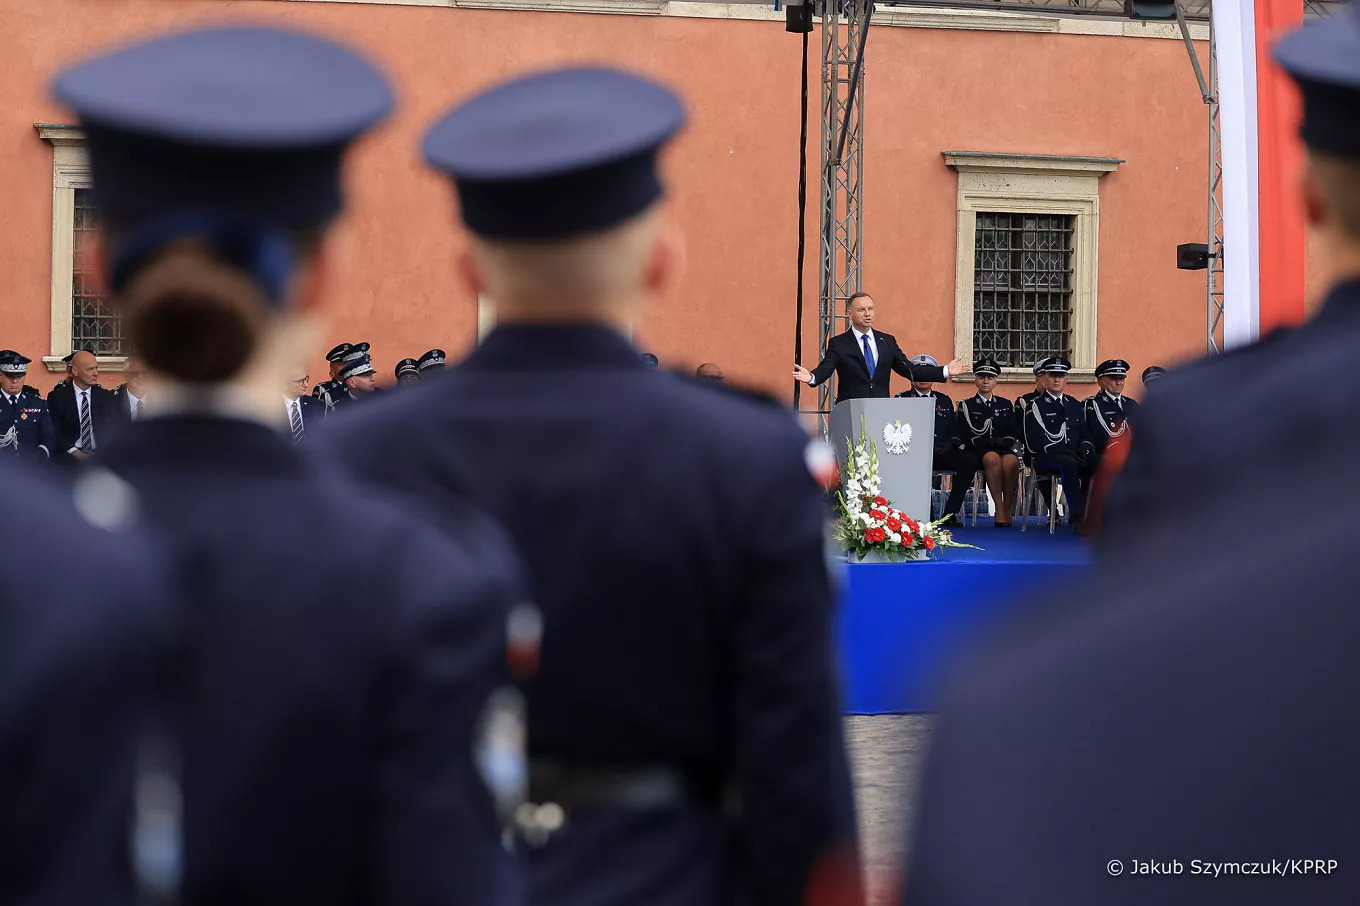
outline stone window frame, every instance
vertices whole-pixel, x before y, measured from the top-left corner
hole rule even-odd
[[[40,357],[48,372],[63,373],[67,367],[62,358],[73,350],[73,299],[74,213],[76,190],[91,188],[92,181],[83,132],[76,125],[34,123],[39,138],[51,145],[53,149],[50,300],[50,330],[49,353]],[[126,356],[98,356],[100,370],[121,373],[126,363]]]
[[[955,358],[970,364],[973,360],[975,244],[976,215],[981,212],[1058,214],[1075,216],[1072,288],[1072,381],[1093,382],[1097,351],[1100,179],[1124,162],[1122,158],[1027,154],[972,151],[943,151],[944,163],[957,172],[955,319]],[[1032,370],[1022,367],[1002,368],[1002,382],[1033,382]],[[955,381],[972,382],[972,372],[952,377]]]

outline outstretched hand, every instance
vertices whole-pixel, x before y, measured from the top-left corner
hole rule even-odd
[[[808,384],[812,384],[813,376],[809,370],[799,365],[794,365],[793,376],[797,381]]]
[[[956,359],[952,359],[946,366],[951,378],[967,373],[970,369],[968,365]]]

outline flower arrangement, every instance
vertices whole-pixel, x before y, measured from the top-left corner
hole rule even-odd
[[[920,523],[893,507],[881,494],[877,448],[862,419],[859,443],[855,445],[847,438],[847,456],[843,466],[844,487],[838,494],[838,518],[833,528],[834,537],[860,562],[871,553],[883,555],[888,561],[928,559],[933,551],[950,547],[975,547],[955,542],[951,532],[940,527],[944,521]]]

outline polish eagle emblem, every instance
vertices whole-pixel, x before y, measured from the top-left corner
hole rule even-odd
[[[901,454],[908,451],[912,437],[912,430],[910,425],[905,425],[898,421],[886,424],[883,431],[883,438],[886,449],[893,454]]]

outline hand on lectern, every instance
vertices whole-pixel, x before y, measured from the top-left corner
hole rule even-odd
[[[799,365],[794,365],[793,375],[796,380],[807,384],[811,384],[813,379],[811,372],[807,369]]]

